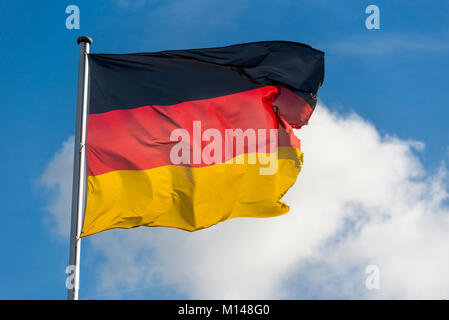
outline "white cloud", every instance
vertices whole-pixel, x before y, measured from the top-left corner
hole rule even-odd
[[[374,126],[355,115],[343,116],[331,112],[322,105],[318,105],[309,125],[297,132],[301,140],[306,162],[297,182],[284,199],[291,207],[291,212],[284,216],[266,219],[236,219],[194,233],[162,228],[144,228],[108,231],[86,239],[102,257],[99,267],[98,291],[101,297],[128,297],[131,290],[156,286],[164,286],[191,298],[449,298],[449,209],[442,204],[447,198],[447,173],[443,166],[438,173],[431,175],[424,170],[415,154],[423,149],[423,144],[380,135]],[[48,186],[55,185],[61,191],[49,206],[51,215],[60,220],[61,233],[68,231],[68,227],[62,225],[63,203],[70,203],[69,182],[63,169],[70,167],[70,159],[63,156],[67,151],[66,144],[49,165],[43,176]],[[371,263],[380,267],[380,290],[366,290],[365,285],[365,267]]]
[[[374,31],[367,31],[366,35],[349,38],[329,44],[323,44],[322,46],[326,52],[332,53],[356,55],[367,55],[371,56],[382,55],[401,52],[401,53],[414,51],[415,52],[445,52],[449,51],[449,45],[447,39],[429,34],[406,33],[396,34],[391,34],[385,33],[373,34]]]
[[[63,143],[61,149],[56,152],[53,158],[48,164],[41,177],[39,183],[44,189],[46,189],[52,193],[52,197],[47,205],[46,210],[48,213],[46,219],[51,227],[52,233],[62,236],[68,235],[70,230],[70,218],[72,187],[74,144],[74,138],[72,135]]]

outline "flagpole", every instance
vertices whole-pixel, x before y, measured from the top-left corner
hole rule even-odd
[[[86,175],[86,165],[85,148],[87,121],[87,99],[88,69],[87,56],[89,52],[89,47],[92,43],[92,39],[86,36],[82,36],[77,39],[79,47],[78,80],[76,115],[76,126],[74,156],[73,185],[72,194],[71,223],[69,265],[70,277],[73,277],[73,281],[69,282],[67,288],[67,300],[78,300],[80,265],[81,234],[82,220],[84,205],[84,195]]]

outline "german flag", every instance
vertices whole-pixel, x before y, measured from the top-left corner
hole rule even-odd
[[[281,41],[268,41],[214,48],[131,54],[89,54],[89,110],[86,146],[87,150],[88,175],[86,205],[82,231],[83,237],[114,228],[131,228],[139,226],[162,226],[194,231],[237,217],[274,217],[288,212],[289,207],[280,200],[296,180],[303,162],[300,143],[291,130],[306,125],[317,103],[317,92],[322,83],[324,75],[324,53],[301,43]]]

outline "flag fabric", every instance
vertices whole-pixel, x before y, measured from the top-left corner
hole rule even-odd
[[[89,54],[89,110],[86,147],[87,153],[87,176],[86,205],[82,231],[82,237],[113,228],[131,228],[139,226],[165,226],[191,231],[205,228],[226,220],[238,217],[274,217],[288,212],[289,207],[280,199],[295,182],[303,162],[299,139],[293,133],[293,128],[299,128],[307,123],[316,105],[318,91],[324,79],[324,53],[304,44],[282,41],[266,41],[215,48],[132,54]]]

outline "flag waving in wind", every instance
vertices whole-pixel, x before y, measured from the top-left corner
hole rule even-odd
[[[322,83],[324,75],[324,53],[303,44],[281,41],[267,41],[214,48],[134,54],[89,54],[89,107],[87,138],[87,192],[82,237],[113,228],[130,228],[140,226],[163,226],[195,231],[235,217],[271,217],[287,213],[290,208],[280,199],[295,182],[303,162],[299,139],[294,136],[292,128],[298,128],[307,123],[317,102],[317,92]]]

